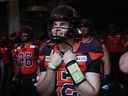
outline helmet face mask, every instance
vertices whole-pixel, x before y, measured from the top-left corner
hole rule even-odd
[[[31,41],[33,38],[33,32],[31,27],[27,25],[23,25],[23,27],[22,25],[20,30],[18,34],[17,32],[17,37],[19,37],[20,41],[23,43]]]
[[[52,10],[50,17],[49,27],[48,27],[50,31],[50,33],[52,37],[53,40],[54,37],[57,38],[58,41],[60,37],[60,39],[64,38],[63,39],[68,37],[70,36],[74,36],[72,35],[71,35],[73,31],[74,28],[75,30],[74,26],[74,24],[75,26],[74,21],[76,21],[77,14],[75,10],[71,7],[67,5],[60,5],[58,6]],[[62,41],[64,40],[59,40]]]
[[[53,24],[52,29],[51,27],[52,38],[54,42],[59,43],[63,42],[64,40],[64,38],[68,37],[66,35],[69,30],[70,26],[69,22],[65,21],[54,21]]]
[[[26,42],[30,41],[32,37],[31,38],[31,34],[25,33],[23,32],[21,35],[21,40],[22,42]]]
[[[69,22],[65,21],[54,21],[53,23],[52,30],[51,31],[53,36],[56,36],[65,37],[67,32],[68,32],[68,31],[70,27],[70,26]]]

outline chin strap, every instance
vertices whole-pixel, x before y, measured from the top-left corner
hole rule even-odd
[[[52,39],[54,43],[60,43],[64,42],[64,37],[57,36],[53,36]]]

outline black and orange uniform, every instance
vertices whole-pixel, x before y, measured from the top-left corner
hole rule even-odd
[[[87,44],[85,44],[81,42],[79,42],[72,44],[72,48],[75,49],[74,53],[76,54],[77,58],[77,60],[79,67],[84,75],[87,73],[85,72],[94,72],[99,73],[100,71],[100,60],[103,55],[102,50],[102,48],[100,44],[97,40],[91,40],[93,41]],[[56,96],[80,96],[79,91],[78,92],[77,87],[79,85],[74,84],[73,79],[72,80],[71,76],[67,70],[67,66],[68,65],[64,64],[63,59],[60,65],[56,71],[56,87],[55,91]],[[55,50],[60,48],[59,46],[61,45],[57,44],[52,44],[52,47],[51,45],[49,46],[44,47],[41,52],[44,56],[44,61],[42,62],[43,64],[42,71],[45,71],[47,69],[47,65],[49,61],[49,57],[52,49]],[[70,46],[69,44],[65,43],[65,46]],[[63,50],[61,49],[59,50],[62,51],[63,54]]]
[[[120,53],[124,50],[122,49],[124,45],[124,41],[125,43],[123,36],[121,34],[117,33],[118,34],[109,34],[105,37],[104,42],[106,44],[106,48],[107,47],[109,52],[112,53]]]
[[[10,87],[11,80],[12,76],[12,72],[11,67],[12,67],[10,61],[10,52],[8,47],[2,46],[4,47],[0,47],[0,87],[2,88],[1,91],[2,91],[1,95],[7,95],[8,96],[8,95],[10,91],[8,88]]]
[[[2,74],[4,75],[4,72],[8,71],[5,69],[9,67],[9,63],[11,62],[9,61],[10,60],[10,57],[9,56],[11,56],[9,55],[9,49],[7,47],[0,47],[0,66],[1,66],[1,76],[0,76],[1,79],[4,78],[4,76],[2,76]],[[2,68],[2,67],[4,67]],[[5,68],[5,67],[7,67]],[[6,74],[7,75],[7,74]]]
[[[112,95],[113,93],[116,94],[118,89],[119,90],[120,90],[119,87],[119,79],[121,78],[121,74],[119,68],[119,59],[121,55],[124,50],[124,46],[125,40],[122,34],[117,32],[118,33],[110,33],[107,35],[106,36],[104,39],[104,43],[106,46],[110,55],[111,65],[110,78],[110,82],[111,80],[113,84],[112,89]]]
[[[37,61],[38,55],[38,49],[36,45],[30,44],[24,43],[26,44],[23,44],[19,46],[13,50],[13,58],[15,70],[15,74],[18,76],[18,80],[19,80],[21,84],[21,88],[20,90],[22,94],[22,96],[35,96],[36,93],[35,92],[34,84],[36,81],[36,74],[38,67]]]
[[[104,42],[110,54],[110,59],[112,64],[111,65],[111,78],[115,81],[113,82],[117,82],[119,78],[119,66],[118,65],[119,59],[124,49],[123,50],[124,46],[124,39],[122,35],[123,34],[117,33],[114,34],[113,32],[113,34],[111,33],[109,34],[104,38]]]

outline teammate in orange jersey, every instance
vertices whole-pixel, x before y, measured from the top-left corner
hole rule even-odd
[[[97,35],[94,29],[95,29],[94,26],[91,21],[87,20],[89,19],[82,18],[80,21],[80,30],[78,30],[80,34],[80,38],[82,39],[78,39],[81,41],[79,42],[84,42],[86,45],[86,50],[88,46],[89,50],[91,47],[89,46],[92,46],[92,48],[91,50],[92,52],[94,54],[90,54],[90,56],[92,55],[92,57],[101,57],[102,54],[97,52],[95,52],[98,48],[99,45],[101,48],[101,44],[102,46],[104,56],[102,57],[102,61],[100,65],[101,67],[100,66],[101,72],[100,70],[101,76],[101,86],[100,95],[103,96],[108,96],[110,92],[110,84],[109,80],[110,74],[110,66],[111,68],[109,54],[105,45],[100,39],[100,42],[98,37],[97,39],[97,36],[95,35]],[[96,49],[94,50],[92,50],[92,49]],[[90,51],[89,53],[91,53]]]
[[[34,44],[33,39],[33,35],[31,29],[30,29],[27,27],[23,27],[23,29],[22,29],[20,34],[19,39],[21,39],[21,44],[20,44],[15,48],[13,49],[12,53],[13,61],[15,69],[15,74],[13,79],[16,80],[17,78],[20,85],[21,86],[19,90],[20,90],[21,93],[19,94],[18,92],[18,95],[25,96],[36,96],[35,93],[36,95],[36,91],[34,85],[34,84],[36,81],[37,70],[38,66],[37,62],[38,56],[38,49],[36,45]]]
[[[0,37],[0,94],[3,96],[9,96],[10,94],[10,90],[9,90],[11,82],[12,74],[13,73],[11,69],[12,66],[10,60],[11,56],[10,51],[11,51],[9,47],[8,46],[9,39],[8,36],[3,35],[3,36]]]

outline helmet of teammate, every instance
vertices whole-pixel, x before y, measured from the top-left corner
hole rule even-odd
[[[27,26],[23,26],[20,31],[19,34],[19,36],[21,40],[21,42],[27,42],[32,40],[33,36],[31,27]]]
[[[107,31],[109,31],[106,33],[111,34],[117,34],[118,32],[117,33],[118,29],[116,28],[118,28],[116,24],[111,23],[109,24],[108,25]]]
[[[89,36],[94,36],[95,34],[94,26],[92,22],[90,20],[83,18],[80,19],[79,29],[80,29],[78,33],[80,33],[78,34],[84,37]]]
[[[67,37],[71,37],[70,38],[75,34],[75,28],[78,17],[76,10],[70,6],[66,5],[60,5],[58,6],[52,10],[51,15],[50,13],[50,18],[48,27],[51,38],[52,36],[53,41],[58,42],[63,42],[61,41],[66,40]]]
[[[4,47],[8,45],[9,41],[8,36],[4,35],[0,36],[0,47]]]

